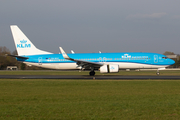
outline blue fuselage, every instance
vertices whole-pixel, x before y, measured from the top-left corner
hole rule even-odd
[[[175,63],[174,60],[168,58],[164,55],[155,53],[144,53],[138,52],[140,53],[135,53],[131,52],[133,53],[85,53],[69,54],[67,55],[71,58],[80,60],[85,61],[98,63],[113,64],[118,64],[120,65],[119,68],[127,68],[125,67],[124,66],[126,63],[128,69],[129,68],[143,68],[142,64],[143,65],[147,67],[144,67],[144,68],[148,68],[147,65],[149,65],[150,68],[156,68],[158,66],[166,67]],[[61,65],[64,64],[68,65],[68,63],[76,63],[76,62],[69,60],[63,59],[65,58],[61,55],[63,54],[49,54],[45,55],[31,55],[25,56],[23,57],[28,57],[28,59],[25,59],[17,58],[18,61],[20,61],[31,64],[36,63],[43,65],[48,64],[55,64],[60,63],[57,65]],[[59,69],[61,69],[62,68],[60,66]],[[64,66],[62,69],[65,69]],[[75,67],[71,68],[74,69],[74,68]],[[131,66],[133,67],[130,67]],[[138,66],[140,67],[137,67]]]

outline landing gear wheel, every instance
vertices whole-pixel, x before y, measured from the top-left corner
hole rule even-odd
[[[94,73],[96,72],[93,71],[89,72],[89,74],[90,76],[94,76],[96,74]]]
[[[160,75],[160,73],[158,72],[155,74]]]

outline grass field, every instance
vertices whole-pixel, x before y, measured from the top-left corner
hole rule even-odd
[[[159,120],[180,119],[180,80],[143,80],[145,81],[137,80],[126,80],[122,81],[118,80],[75,80],[43,80],[39,79],[35,80],[27,79],[0,79],[0,120],[15,119],[69,119],[78,120],[82,119],[87,120],[91,119],[94,120],[123,119],[150,120],[154,119]]]
[[[65,71],[49,70],[29,70],[31,71],[26,70],[24,71],[0,71],[0,75],[89,75],[89,71],[81,71],[83,72],[75,71]],[[156,71],[137,71],[131,70],[133,71],[126,71],[123,70],[119,71],[119,73],[112,73],[102,74],[98,71],[96,71],[96,75],[156,75]],[[164,70],[160,71],[160,75],[180,75],[180,71],[176,70],[178,71],[173,71],[175,70],[171,71],[170,70],[168,71],[162,71]]]

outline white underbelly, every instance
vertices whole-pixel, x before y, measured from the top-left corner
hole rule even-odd
[[[26,64],[30,66],[32,65],[35,66],[44,68],[53,69],[69,70],[74,69],[82,69],[79,67],[77,68],[78,65],[75,63],[35,63],[23,62]],[[106,62],[103,64],[117,64],[119,65],[119,69],[144,69],[142,68],[146,69],[150,69],[163,68],[168,67],[164,65],[158,65],[144,64],[136,63],[120,62]]]
[[[119,65],[119,69],[141,69],[139,68],[144,69],[142,68],[148,69],[163,68],[168,67],[165,65],[157,65],[145,64],[135,63],[121,62],[109,62],[105,64],[118,64]]]
[[[35,63],[23,62],[29,66],[32,66],[30,65],[44,68],[53,69],[60,69],[64,70],[69,69],[79,69],[81,68],[77,68],[77,64],[75,63]]]

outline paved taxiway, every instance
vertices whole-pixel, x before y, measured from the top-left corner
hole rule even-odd
[[[129,80],[138,79],[142,80],[155,79],[164,79],[173,80],[177,80],[179,79],[180,81],[180,76],[160,76],[162,75],[158,76],[124,76],[108,75],[99,75],[95,76],[81,75],[0,75],[0,79],[112,79]]]

